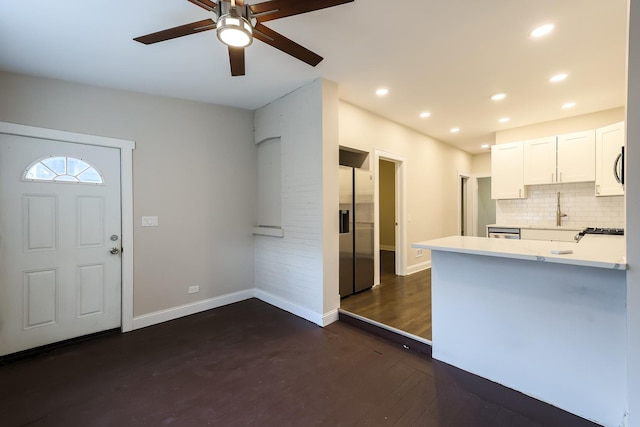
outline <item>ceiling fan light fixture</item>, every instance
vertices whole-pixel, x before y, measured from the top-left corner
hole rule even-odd
[[[253,34],[251,24],[243,17],[231,12],[220,17],[217,22],[216,27],[218,39],[227,46],[242,48],[249,46],[253,40]]]

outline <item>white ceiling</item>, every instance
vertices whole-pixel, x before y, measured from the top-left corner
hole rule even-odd
[[[328,9],[268,22],[268,26],[325,58],[315,69],[257,40],[246,51],[246,77],[231,77],[226,49],[218,41],[213,30],[148,46],[132,41],[133,37],[208,18],[211,14],[185,0],[1,0],[0,5],[0,69],[39,76],[252,109],[256,109],[321,76],[340,84],[341,99],[473,153],[482,152],[480,144],[493,142],[495,131],[623,106],[625,102],[627,0],[361,0]],[[537,25],[549,22],[556,24],[555,32],[543,39],[532,40],[528,33]],[[548,77],[560,72],[570,73],[568,80],[550,85]],[[489,100],[490,95],[502,91],[509,93],[508,99],[498,103]],[[389,95],[381,99],[373,93],[379,86],[389,87]],[[417,115],[425,109],[433,113],[429,119],[420,119]],[[567,111],[559,107],[572,100],[578,105]],[[496,120],[507,115],[512,120],[502,125]],[[453,126],[462,128],[458,135],[448,132]]]

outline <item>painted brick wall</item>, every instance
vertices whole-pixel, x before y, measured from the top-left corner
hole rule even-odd
[[[281,207],[283,238],[262,236],[255,236],[255,285],[258,290],[278,299],[276,305],[314,321],[316,316],[322,316],[323,308],[322,173],[322,82],[318,81],[293,92],[256,111],[254,119],[255,125],[255,141],[259,142],[267,138],[281,137]]]
[[[560,192],[561,211],[569,216],[562,218],[562,225],[581,228],[590,226],[601,227],[625,227],[624,196],[594,197],[594,183],[574,183],[572,184],[561,184],[528,186],[528,199],[508,200],[498,200],[496,206],[496,223],[507,225],[556,225],[556,194]]]

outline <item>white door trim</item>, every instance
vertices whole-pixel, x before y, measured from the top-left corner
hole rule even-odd
[[[121,255],[122,263],[122,331],[127,332],[133,330],[133,195],[132,172],[132,152],[135,148],[135,142],[133,141],[70,132],[4,122],[0,121],[0,133],[21,136],[31,137],[82,144],[115,148],[120,149],[121,175],[122,237],[121,241],[123,250]]]
[[[374,269],[374,285],[380,284],[380,234],[379,229],[380,225],[379,210],[379,162],[381,159],[393,162],[396,166],[396,212],[398,225],[396,228],[396,275],[407,276],[407,260],[406,262],[407,249],[406,245],[407,239],[406,231],[407,227],[406,206],[406,170],[407,160],[405,156],[377,149],[375,149],[374,156],[374,179],[375,183],[374,200]]]
[[[474,204],[474,189],[471,187],[474,182],[470,173],[463,171],[457,171],[457,235],[461,235],[462,231],[462,204],[463,188],[461,180],[463,179],[467,179],[466,198],[467,217],[466,219],[465,228],[467,232],[467,236],[471,236],[475,235],[472,215],[474,214],[470,211]]]

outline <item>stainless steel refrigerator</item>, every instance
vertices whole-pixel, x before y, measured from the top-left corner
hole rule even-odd
[[[374,208],[373,199],[374,189],[372,172],[360,169],[340,165],[340,204],[339,208],[340,222],[340,254],[339,263],[340,277],[339,290],[342,298],[372,287],[374,278]]]

